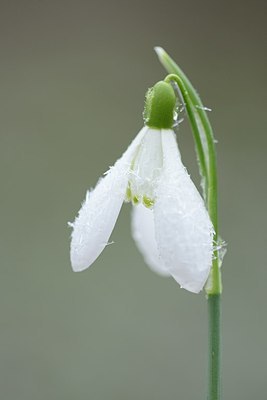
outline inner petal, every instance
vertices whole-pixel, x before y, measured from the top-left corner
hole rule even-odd
[[[128,200],[130,200],[135,204],[142,202],[146,207],[150,208],[153,206],[155,198],[155,192],[163,164],[163,157],[161,135],[161,130],[152,129],[148,129],[138,148],[136,155],[133,160],[131,168],[127,193]]]

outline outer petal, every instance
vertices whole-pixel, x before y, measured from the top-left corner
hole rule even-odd
[[[197,293],[202,289],[207,279],[212,263],[213,237],[213,228],[202,198],[190,178],[181,160],[174,133],[170,130],[162,130],[163,160],[163,169],[156,195],[156,200],[154,208],[155,228],[156,239],[158,246],[160,255],[165,265],[172,276],[181,286],[190,291]]]
[[[105,247],[113,230],[125,196],[128,179],[128,174],[132,159],[145,133],[147,128],[143,128],[123,155],[108,172],[104,177],[100,179],[95,189],[91,192],[87,192],[86,198],[79,212],[78,216],[72,225],[73,227],[71,246],[71,263],[74,271],[82,271],[91,265],[101,253]]]
[[[141,205],[134,206],[132,212],[132,231],[133,237],[136,243],[137,247],[143,256],[148,266],[154,271],[162,275],[166,276],[170,275],[166,269],[162,261],[160,258],[155,237],[154,215],[152,210],[147,208],[140,204]]]

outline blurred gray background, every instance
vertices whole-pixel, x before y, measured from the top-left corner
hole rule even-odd
[[[83,273],[72,273],[69,260],[69,229],[66,221],[73,221],[88,188],[94,186],[100,176],[119,157],[142,126],[143,103],[146,89],[166,76],[153,51],[155,44],[164,47],[186,72],[200,93],[205,104],[214,110],[210,115],[218,143],[220,233],[228,243],[228,252],[223,267],[224,290],[223,337],[224,399],[246,400],[267,398],[266,337],[267,322],[266,317],[266,144],[266,62],[264,45],[266,37],[266,1],[80,1],[0,1],[0,15],[0,98],[1,250],[0,315],[0,398],[6,400],[86,400],[139,400],[205,399],[206,381],[207,317],[205,296],[191,294],[179,288],[173,280],[158,277],[146,267],[132,240],[130,230],[130,205],[124,206],[112,237],[115,243],[107,248],[91,268]],[[196,183],[198,179],[192,136],[186,122],[181,125],[178,139],[184,162]]]

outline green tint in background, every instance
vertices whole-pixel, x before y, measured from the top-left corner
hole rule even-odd
[[[116,243],[109,246],[90,269],[82,273],[72,273],[69,260],[69,229],[66,221],[73,221],[88,188],[94,186],[98,178],[119,157],[142,126],[143,103],[146,89],[166,75],[152,50],[155,45],[163,46],[183,68],[199,91],[205,104],[214,110],[210,115],[218,142],[220,233],[228,243],[228,252],[223,266],[224,294],[223,332],[224,398],[238,400],[267,399],[266,290],[267,277],[266,258],[266,124],[264,39],[266,35],[266,3],[262,1],[131,1],[0,1],[0,45],[1,49],[0,78],[1,247],[0,315],[0,398],[4,400],[137,400],[205,399],[206,382],[207,320],[205,294],[194,295],[180,289],[173,280],[158,277],[147,268],[136,249],[130,234],[130,206],[124,206],[112,238]],[[198,178],[191,134],[186,121],[180,127],[178,139],[184,162],[196,183]]]

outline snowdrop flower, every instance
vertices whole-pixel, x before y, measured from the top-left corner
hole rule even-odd
[[[212,263],[213,243],[213,228],[202,198],[194,185],[182,163],[176,140],[175,134],[172,129],[176,100],[172,86],[168,83],[161,81],[148,91],[145,110],[145,125],[122,156],[99,181],[94,190],[87,192],[86,198],[72,226],[73,228],[71,244],[71,263],[74,271],[82,271],[91,265],[104,249],[108,242],[121,209],[123,202],[132,202],[133,206],[132,219],[132,231],[134,239],[148,266],[157,273],[167,276],[172,276],[181,286],[189,291],[197,293],[202,289],[208,277]]]

